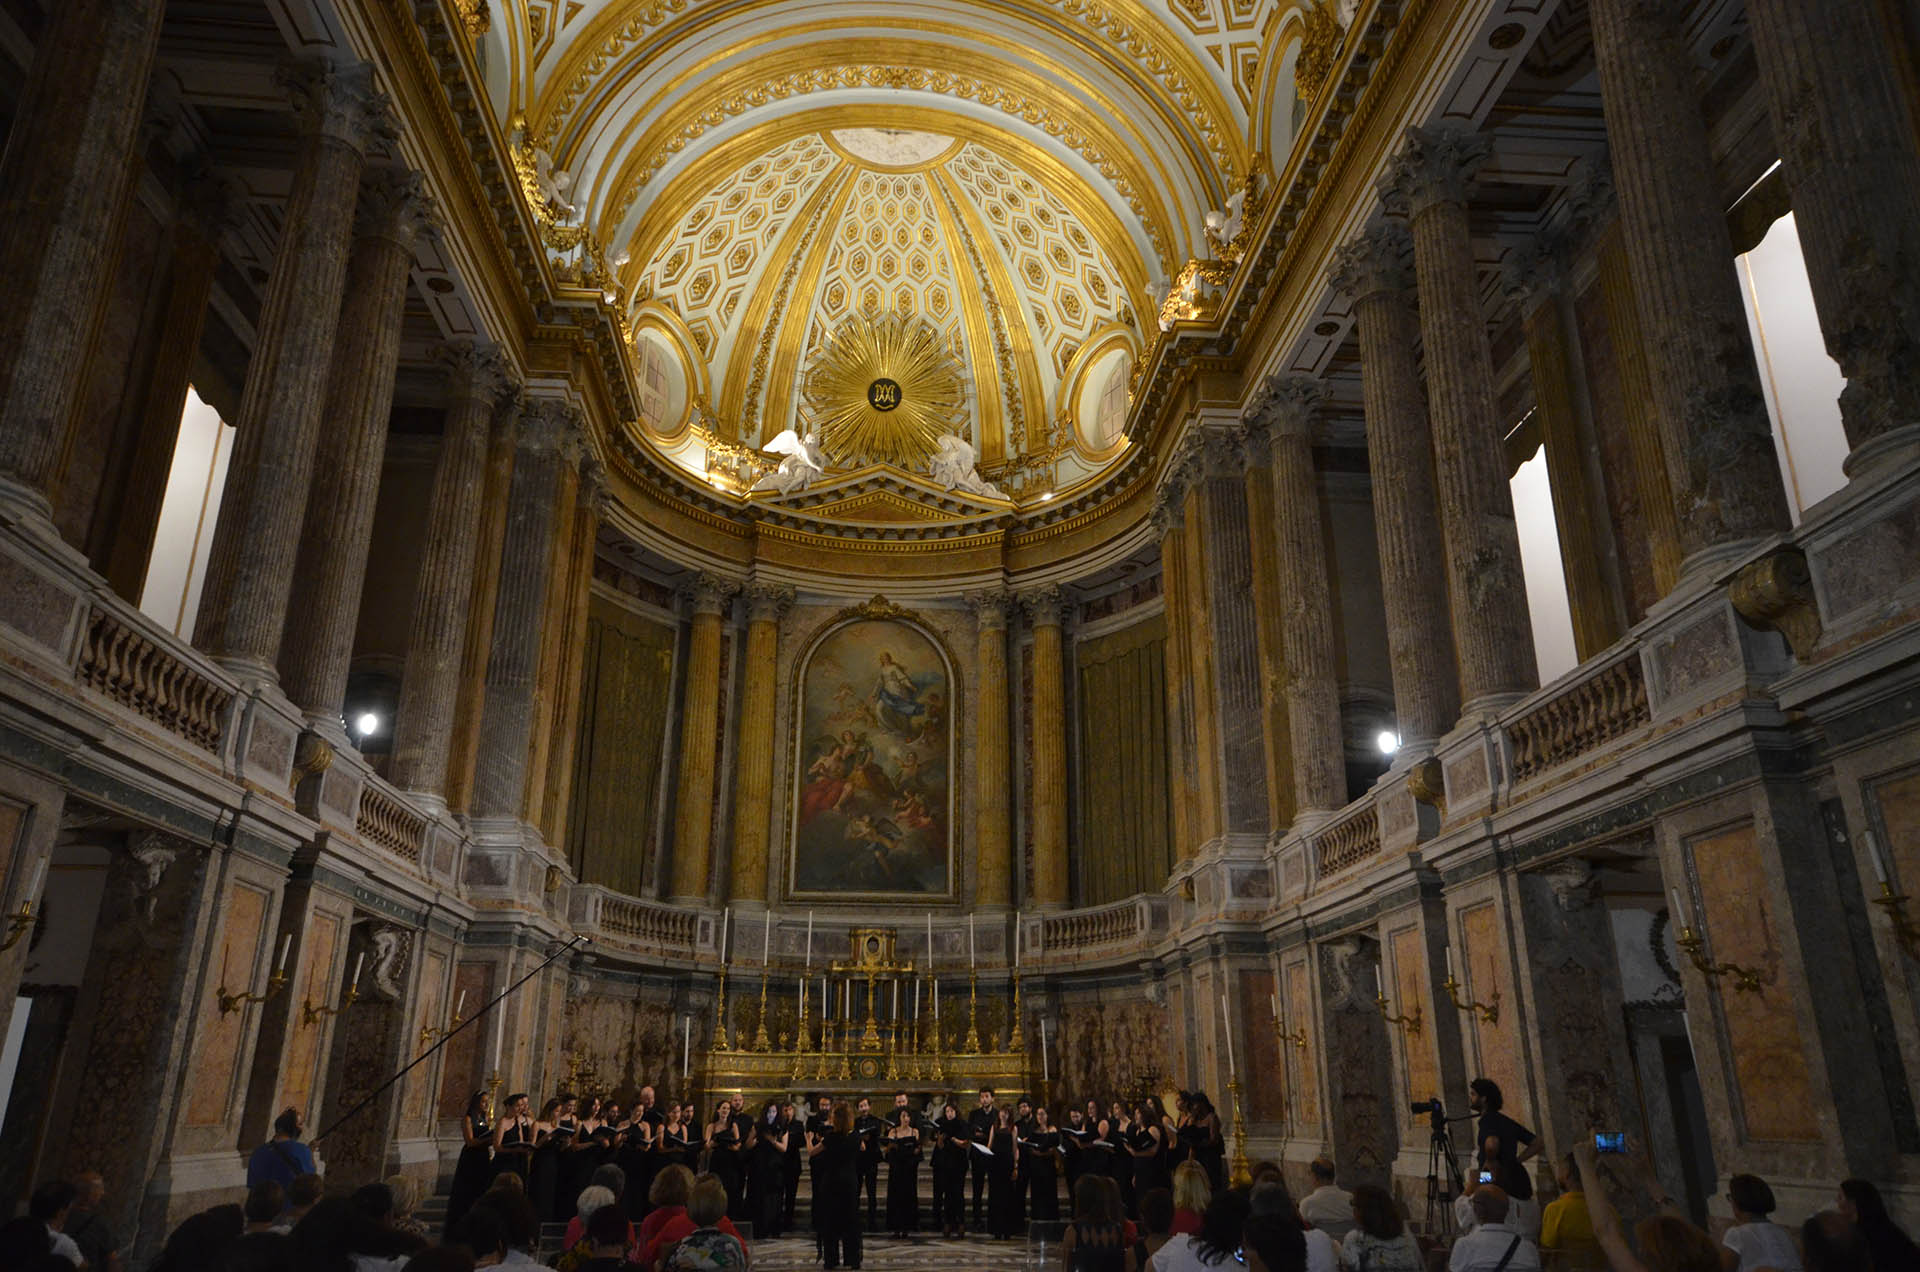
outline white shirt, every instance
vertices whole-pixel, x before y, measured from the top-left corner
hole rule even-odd
[[[1801,1272],[1802,1264],[1790,1235],[1784,1227],[1769,1220],[1733,1226],[1723,1235],[1723,1245],[1739,1257],[1738,1272],[1751,1272],[1755,1268],[1768,1267],[1783,1272]]]
[[[1454,1245],[1449,1263],[1450,1272],[1492,1272],[1512,1245],[1513,1252],[1506,1262],[1504,1272],[1539,1272],[1541,1264],[1538,1248],[1523,1235],[1504,1223],[1481,1225],[1458,1239]]]
[[[48,1231],[53,1244],[50,1253],[65,1257],[77,1268],[85,1264],[85,1259],[74,1240],[64,1232],[49,1227]]]
[[[1331,1184],[1317,1187],[1299,1202],[1299,1211],[1302,1219],[1315,1228],[1324,1229],[1337,1240],[1345,1236],[1354,1226],[1351,1193]]]
[[[1221,1272],[1217,1265],[1210,1267],[1201,1263],[1194,1248],[1194,1239],[1189,1233],[1172,1236],[1149,1260],[1150,1272]]]
[[[1306,1243],[1306,1272],[1340,1272],[1340,1247],[1338,1242],[1324,1230],[1314,1228],[1305,1230],[1304,1235]]]

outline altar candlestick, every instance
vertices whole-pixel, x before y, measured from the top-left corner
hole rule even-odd
[[[820,995],[820,1009],[823,1021],[830,1019],[830,1001],[827,975],[823,973],[822,978],[822,987]]]
[[[917,1024],[920,1018],[921,994],[921,981],[916,977],[914,989],[913,1014],[913,1021]]]
[[[1222,1031],[1225,1038],[1230,1077],[1237,1077],[1237,1070],[1233,1051],[1232,1034],[1227,995],[1223,992],[1221,996],[1221,1019]]]
[[[283,941],[276,967],[276,972],[284,972],[289,955],[292,933],[288,933],[283,936]]]

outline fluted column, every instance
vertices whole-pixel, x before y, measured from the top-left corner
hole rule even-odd
[[[464,340],[448,346],[440,355],[449,379],[449,403],[432,493],[406,660],[393,730],[391,776],[399,788],[434,798],[445,796],[460,667],[473,582],[490,425],[509,380],[496,350]]]
[[[1542,433],[1563,572],[1578,660],[1583,661],[1612,645],[1624,632],[1623,616],[1603,570],[1599,531],[1606,523],[1601,505],[1589,486],[1573,371],[1573,337],[1562,306],[1566,292],[1564,248],[1560,243],[1537,240],[1512,254],[1504,266],[1508,289],[1520,305],[1536,409]]]
[[[1534,689],[1538,682],[1517,533],[1494,398],[1491,359],[1465,206],[1470,177],[1489,150],[1485,137],[1459,128],[1411,129],[1385,180],[1391,201],[1405,200],[1412,229],[1441,525],[1464,711],[1472,714]]]
[[[1290,777],[1299,810],[1329,812],[1347,803],[1331,589],[1312,446],[1314,421],[1322,398],[1318,381],[1302,375],[1272,378],[1263,388],[1261,410],[1267,422],[1273,487],[1273,528],[1282,601],[1282,628],[1287,670],[1286,695],[1293,765]]]
[[[119,234],[116,222],[131,183],[133,156],[165,6],[162,0],[65,0],[50,7],[0,162],[0,277],[7,280],[7,300],[0,308],[0,497],[39,518],[47,518],[99,303],[105,292]]]
[[[1734,266],[1734,256],[1698,95],[1694,64],[1674,7],[1663,0],[1591,0],[1590,17],[1625,249],[1645,342],[1651,389],[1685,562],[1705,565],[1789,524],[1786,501]]]
[[[1009,790],[1012,779],[1008,699],[1007,618],[1012,598],[1002,590],[971,593],[966,599],[976,621],[977,716],[974,773],[975,791],[975,908],[980,909],[1010,909],[1014,899]]]
[[[1355,299],[1371,486],[1401,754],[1416,756],[1450,727],[1458,714],[1459,698],[1453,639],[1446,606],[1445,578],[1432,559],[1441,540],[1426,408],[1418,367],[1419,323],[1411,302],[1410,242],[1405,228],[1392,221],[1369,230],[1337,252],[1332,278],[1335,286]]]
[[[405,299],[415,240],[427,227],[432,210],[419,173],[385,170],[368,176],[359,195],[356,231],[325,400],[325,426],[318,441],[294,573],[294,621],[288,624],[281,650],[282,683],[288,697],[316,722],[341,732],[340,721],[384,461]]]
[[[306,134],[260,319],[236,425],[237,435],[213,542],[195,634],[195,642],[232,667],[273,680],[287,612],[342,299],[364,152],[384,123],[386,100],[372,88],[372,67],[307,64],[292,80],[293,97],[305,116]]]
[[[1264,744],[1264,772],[1270,830],[1283,831],[1293,823],[1297,808],[1293,779],[1293,752],[1287,706],[1287,663],[1282,629],[1285,595],[1281,584],[1277,544],[1272,529],[1275,520],[1274,481],[1267,427],[1258,411],[1249,411],[1243,421],[1242,443],[1246,454],[1244,488],[1250,549],[1251,589],[1256,628],[1261,727]]]
[[[692,614],[679,751],[679,778],[673,849],[671,900],[688,904],[707,897],[716,772],[719,683],[723,616],[736,589],[734,583],[702,573],[691,589]]]
[[[574,594],[573,567],[575,561],[583,465],[596,464],[585,449],[583,429],[581,446],[570,453],[567,462],[555,473],[555,521],[551,539],[546,602],[540,625],[541,641],[538,667],[533,686],[533,711],[523,801],[528,822],[549,834],[546,812],[549,773],[561,703],[571,601]]]
[[[558,689],[542,825],[549,844],[560,845],[566,841],[580,719],[587,622],[598,533],[608,500],[605,471],[597,461],[589,459],[582,465],[576,498],[567,603],[561,644]]]
[[[757,582],[745,590],[748,618],[734,807],[730,897],[735,902],[765,902],[768,895],[768,868],[773,786],[775,707],[775,681],[779,623],[796,598],[794,588]]]
[[[1839,400],[1850,445],[1849,473],[1890,448],[1884,440],[1897,432],[1906,451],[1920,445],[1920,136],[1899,85],[1892,42],[1873,4],[1808,5],[1803,0],[1748,0],[1746,12],[1825,344],[1848,383]]]
[[[449,809],[464,813],[470,808],[477,762],[480,725],[486,693],[486,672],[490,654],[507,518],[507,508],[521,422],[528,400],[519,391],[509,391],[491,420],[476,533],[471,592],[468,597],[452,729],[448,744],[447,799]]]
[[[1177,473],[1158,489],[1152,511],[1153,524],[1159,536],[1165,640],[1165,688],[1167,723],[1169,783],[1176,860],[1186,860],[1198,847],[1193,824],[1194,788],[1192,765],[1193,739],[1190,662],[1188,656],[1189,615],[1186,596],[1185,565],[1184,484]]]
[[[1019,598],[1032,631],[1032,699],[1031,812],[1033,831],[1033,903],[1041,908],[1064,908],[1068,901],[1066,736],[1063,626],[1066,598],[1058,587],[1048,587],[1025,593]]]
[[[559,471],[572,463],[578,451],[580,427],[576,411],[569,403],[548,397],[531,400],[522,418],[507,503],[497,596],[486,676],[471,808],[475,817],[522,818],[529,742],[534,719],[534,681],[539,668],[556,515],[555,492]]]
[[[132,396],[132,443],[114,490],[102,492],[104,530],[95,564],[117,595],[137,605],[144,587],[193,370],[202,337],[214,275],[219,263],[219,240],[231,211],[232,192],[226,183],[203,168],[185,183],[170,232],[164,298],[160,301],[150,360],[143,371],[144,382]]]

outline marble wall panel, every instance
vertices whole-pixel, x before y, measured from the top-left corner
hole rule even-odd
[[[683,1051],[697,1055],[705,1048],[711,1012],[694,1012],[691,1047],[684,1046],[682,1013],[675,1013],[672,1003],[642,1000],[611,994],[589,993],[566,1003],[566,1051],[591,1072],[595,1089],[629,1102],[642,1085],[652,1085],[661,1100],[686,1090],[689,1084],[681,1078]]]
[[[318,911],[311,917],[289,994],[298,995],[289,1024],[286,1059],[274,1105],[275,1112],[288,1106],[304,1110],[311,1121],[313,1113],[312,1097],[319,1087],[322,1042],[329,1028],[329,1019],[305,1021],[299,1007],[309,1002],[316,1006],[337,1003],[340,991],[334,977],[344,920],[339,916]]]
[[[1286,962],[1282,973],[1284,1026],[1289,1034],[1306,1033],[1306,1048],[1290,1042],[1286,1047],[1286,1074],[1290,1093],[1288,1123],[1291,1134],[1297,1137],[1318,1137],[1322,1132],[1322,1126],[1316,1058],[1323,1040],[1316,1025],[1313,1011],[1311,970],[1308,958],[1303,954]]]
[[[489,1014],[451,1039],[443,1050],[441,1080],[434,1113],[441,1121],[455,1120],[462,1116],[473,1091],[484,1089],[486,1080],[487,1043],[496,1033],[495,1017]],[[495,965],[489,962],[460,961],[455,968],[453,991],[456,1001],[464,991],[466,998],[465,1014],[471,1019],[497,992],[494,977]]]
[[[437,1036],[421,1042],[421,1029],[441,1030],[447,1027],[452,1005],[445,992],[447,958],[438,951],[428,950],[422,958],[417,1018],[413,1028],[409,1031],[407,1051],[409,1058],[424,1051],[438,1040]],[[426,1120],[435,1064],[445,1064],[444,1047],[437,1057],[409,1073],[404,1082],[401,1112],[402,1119],[417,1122]]]
[[[1395,1099],[1387,1025],[1374,1002],[1373,985],[1379,966],[1379,946],[1371,941],[1346,938],[1319,946],[1323,1031],[1326,1041],[1327,1097],[1331,1142],[1344,1186],[1366,1183],[1388,1186],[1398,1147],[1397,1121],[1390,1108]]]
[[[1797,1016],[1780,972],[1779,925],[1769,897],[1755,822],[1747,821],[1687,840],[1700,889],[1698,923],[1708,942],[1712,960],[1768,971],[1760,993],[1735,991],[1725,979],[1713,980],[1732,1071],[1735,1116],[1743,1123],[1746,1139],[1817,1143],[1821,1137]]]
[[[1239,1020],[1244,1023],[1244,1031],[1235,1036],[1247,1119],[1257,1123],[1282,1123],[1287,1115],[1286,1093],[1279,1042],[1273,1023],[1272,1004],[1277,982],[1272,972],[1263,968],[1238,971],[1233,977],[1237,990]]]
[[[1462,981],[1471,988],[1477,1001],[1488,1002],[1497,987],[1503,1003],[1512,1004],[1515,999],[1505,928],[1496,903],[1490,900],[1458,911]],[[1471,1076],[1484,1076],[1498,1083],[1503,1093],[1506,1113],[1530,1126],[1535,1113],[1524,1077],[1523,1042],[1519,1032],[1518,1011],[1510,1006],[1502,1008],[1498,1022],[1487,1022],[1474,1013],[1470,1027],[1474,1041],[1471,1054],[1479,1067]]]
[[[260,992],[270,970],[270,962],[260,959],[272,897],[265,889],[236,880],[229,893],[216,937],[223,944],[219,973],[205,985],[198,1011],[199,1048],[188,1077],[188,1101],[185,1121],[188,1126],[207,1127],[223,1125],[234,1105],[237,1084],[243,1079],[239,1066],[246,1028],[258,1020],[256,1005],[246,1004],[228,1014],[219,1011],[218,992],[223,984],[230,993]]]
[[[23,838],[22,832],[25,826],[29,810],[27,805],[0,798],[0,880],[5,880],[5,890],[0,892],[1,897],[13,887],[12,869],[13,862]]]
[[[384,1084],[410,1059],[408,1043],[418,1041],[411,1005],[421,933],[389,925],[362,922],[351,930],[348,951],[356,963],[364,952],[366,962],[357,1000],[342,1012],[332,1041],[323,1110],[317,1131],[327,1134],[323,1148],[330,1179],[355,1185],[384,1177],[399,1091]]]
[[[1881,841],[1893,863],[1894,875],[1902,891],[1911,892],[1920,886],[1920,768],[1879,779],[1868,786],[1872,808],[1878,813],[1879,827],[1883,834]]]
[[[1437,1021],[1436,1008],[1427,989],[1430,982],[1423,947],[1424,933],[1417,923],[1394,929],[1386,941],[1391,973],[1387,979],[1392,986],[1394,1015],[1410,1015],[1416,1003],[1427,1022]],[[1408,1134],[1416,1135],[1426,1119],[1413,1117],[1408,1110],[1411,1102],[1441,1095],[1439,1064],[1434,1050],[1437,1027],[1427,1027],[1418,1036],[1402,1035],[1401,1066],[1404,1099],[1395,1102]]]
[[[1092,1098],[1109,1099],[1129,1096],[1137,1085],[1158,1074],[1157,1089],[1190,1085],[1190,1078],[1174,1063],[1170,1013],[1143,1000],[1125,1001],[1070,1001],[1061,1005],[1051,1029],[1058,1027],[1057,1047],[1051,1044],[1054,1104],[1061,1109]]]

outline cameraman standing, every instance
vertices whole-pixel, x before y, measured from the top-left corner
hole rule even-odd
[[[1540,1224],[1540,1212],[1534,1201],[1531,1179],[1523,1163],[1539,1152],[1541,1145],[1534,1132],[1502,1113],[1503,1095],[1498,1085],[1488,1078],[1478,1077],[1469,1084],[1471,1110],[1480,1116],[1476,1136],[1479,1170],[1492,1173],[1492,1181],[1507,1194],[1510,1202],[1508,1222],[1518,1230],[1537,1237]]]

